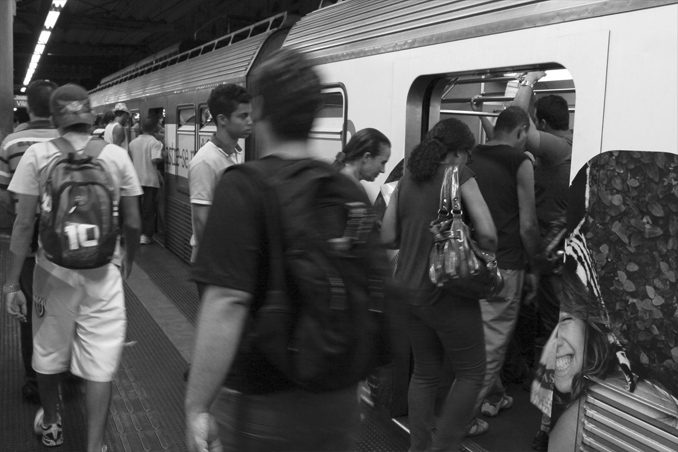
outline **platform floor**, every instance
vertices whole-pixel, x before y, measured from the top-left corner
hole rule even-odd
[[[199,303],[194,284],[188,281],[189,266],[158,243],[141,247],[131,276],[125,283],[128,324],[127,342],[113,388],[113,399],[105,438],[110,452],[126,452],[185,451],[183,402],[185,385],[182,376],[190,361],[196,319]],[[32,423],[37,407],[22,398],[23,370],[20,353],[18,324],[6,314],[4,302],[0,314],[0,449],[4,452],[50,451],[39,442],[32,432]],[[490,421],[491,429],[486,435],[465,439],[464,448],[472,452],[527,452],[539,424],[539,412],[529,404],[527,392],[518,387],[509,389],[516,399],[515,407]],[[390,420],[365,404],[357,451],[365,452],[392,452],[407,451],[409,444],[406,418]],[[66,380],[62,386],[64,445],[56,449],[60,452],[85,451],[85,413],[83,385],[76,380]],[[8,257],[6,237],[0,240],[0,274],[4,278]]]

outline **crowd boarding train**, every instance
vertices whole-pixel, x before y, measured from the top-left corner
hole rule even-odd
[[[166,189],[166,247],[188,262],[190,255],[191,218],[187,178],[190,159],[215,130],[206,103],[211,89],[224,82],[248,86],[253,69],[279,48],[295,48],[305,53],[316,64],[324,85],[322,107],[318,114],[311,137],[312,148],[319,158],[331,161],[355,131],[369,126],[382,132],[392,141],[392,155],[385,175],[364,186],[374,201],[387,175],[441,118],[456,117],[468,123],[480,143],[485,139],[479,116],[494,117],[511,102],[518,88],[517,77],[524,72],[540,70],[548,74],[533,87],[537,96],[556,93],[568,100],[573,138],[571,180],[592,161],[607,153],[621,152],[616,162],[620,176],[634,158],[674,163],[678,154],[678,0],[475,0],[453,1],[404,0],[348,0],[296,17],[283,13],[180,54],[175,48],[152,56],[103,80],[90,94],[95,110],[100,114],[120,101],[141,118],[152,113],[164,118],[168,154],[165,167]],[[245,140],[240,161],[256,159],[260,154],[256,135]],[[668,164],[656,163],[668,172],[668,193],[678,197],[678,169]],[[678,242],[670,237],[661,249],[668,254],[667,265],[675,271]],[[651,202],[659,205],[665,215],[677,216],[678,205],[661,196]],[[634,247],[628,233],[619,246]],[[618,222],[617,237],[625,222],[608,216],[607,221]],[[624,175],[621,184],[637,185]],[[652,215],[641,216],[647,227]],[[606,204],[618,206],[613,195]],[[678,376],[678,348],[674,365]],[[675,237],[678,220],[670,229]]]

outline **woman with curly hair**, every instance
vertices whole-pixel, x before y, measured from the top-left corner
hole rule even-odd
[[[390,248],[399,248],[399,259],[394,278],[408,306],[407,327],[414,358],[414,369],[408,392],[411,451],[426,451],[456,450],[461,440],[468,431],[485,373],[485,349],[482,318],[478,299],[435,286],[428,276],[428,257],[434,242],[428,225],[437,217],[440,191],[448,165],[460,165],[460,189],[463,208],[475,231],[475,239],[481,248],[495,251],[497,244],[496,230],[490,213],[472,172],[465,165],[475,144],[475,139],[468,126],[455,118],[439,121],[412,152],[398,186],[392,195],[382,224],[382,240]],[[439,415],[437,432],[433,436],[433,421],[436,396],[446,355],[451,361],[455,378]]]
[[[363,180],[371,182],[375,180],[379,175],[385,171],[385,166],[389,159],[391,154],[391,144],[387,137],[380,131],[372,128],[365,128],[355,133],[341,152],[337,154],[335,161],[333,165],[343,173],[358,182]]]
[[[570,452],[577,449],[578,434],[577,430],[580,425],[581,408],[588,390],[596,384],[594,379],[603,380],[609,384],[627,389],[636,395],[664,407],[672,413],[659,420],[675,428],[678,426],[678,402],[675,398],[677,389],[676,382],[644,366],[630,356],[631,368],[636,372],[631,379],[625,378],[617,354],[620,350],[614,342],[610,340],[610,330],[605,320],[605,308],[573,272],[564,272],[559,321],[556,330],[556,341],[554,381],[554,406],[564,408],[557,420],[554,416],[555,425],[549,436],[548,452]]]

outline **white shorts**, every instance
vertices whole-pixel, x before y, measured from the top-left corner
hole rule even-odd
[[[34,351],[32,365],[36,372],[49,375],[63,372],[70,369],[73,374],[93,382],[107,382],[112,381],[120,361],[124,344],[127,324],[122,279],[119,268],[112,264],[97,269],[85,270],[72,270],[57,266],[40,256],[35,269],[33,287],[34,292],[33,307],[33,339]]]

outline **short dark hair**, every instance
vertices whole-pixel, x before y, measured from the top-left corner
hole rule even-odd
[[[339,168],[343,168],[346,162],[352,162],[360,159],[368,152],[373,156],[379,156],[383,145],[390,147],[391,145],[390,141],[383,133],[376,129],[372,128],[365,128],[355,133],[344,148],[338,155],[334,165]]]
[[[234,84],[224,84],[216,87],[212,90],[208,99],[208,106],[210,113],[216,122],[216,117],[221,114],[229,118],[234,111],[243,103],[250,104],[252,97],[242,86]]]
[[[519,127],[526,127],[529,129],[530,124],[529,117],[526,111],[519,107],[515,106],[510,106],[501,112],[497,118],[494,128],[494,132],[510,133]]]
[[[548,95],[537,99],[535,104],[536,112],[536,116],[539,121],[543,120],[547,122],[551,128],[558,130],[569,130],[569,108],[567,102],[563,97],[555,95]]]
[[[315,116],[321,105],[321,83],[318,75],[308,59],[298,51],[291,49],[283,49],[275,53],[259,67],[255,69],[253,86],[255,95],[261,103],[260,115],[259,119],[268,119],[275,134],[281,138],[289,140],[306,140],[311,130]]]
[[[407,168],[410,172],[415,180],[420,181],[430,180],[435,174],[440,163],[448,153],[458,153],[463,152],[470,153],[475,145],[475,137],[467,125],[463,122],[455,118],[449,118],[438,122],[427,134],[423,141],[416,146],[410,156],[407,164]]]
[[[114,112],[112,111],[114,110],[108,110],[103,114],[103,118],[102,123],[104,126],[107,125],[112,122],[115,118],[116,117]]]
[[[27,97],[27,102],[31,112],[36,116],[42,118],[49,118],[51,115],[51,110],[50,101],[52,92],[58,88],[57,84],[48,80],[35,80],[29,84],[26,91]]]
[[[158,122],[157,118],[151,116],[147,116],[141,123],[141,129],[144,134],[152,134],[156,131],[158,126]]]

